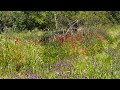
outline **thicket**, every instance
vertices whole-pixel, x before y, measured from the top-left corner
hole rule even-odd
[[[19,31],[32,30],[37,27],[40,30],[50,30],[50,31],[54,30],[58,30],[65,29],[69,27],[71,23],[77,20],[78,20],[80,25],[84,25],[89,27],[94,26],[111,25],[116,24],[120,24],[120,11],[0,11],[0,32],[4,32],[8,30],[8,28],[14,31]]]

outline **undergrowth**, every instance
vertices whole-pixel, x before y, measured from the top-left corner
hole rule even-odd
[[[100,32],[95,31],[91,31],[85,32],[85,35],[78,33],[72,35],[70,34],[56,34],[54,37],[50,36],[48,42],[42,42],[41,39],[45,32],[37,31],[32,31],[17,33],[13,32],[9,32],[0,34],[0,78],[25,78],[29,79],[46,78],[44,79],[51,78],[57,79],[60,78],[75,79],[79,78],[91,79],[95,78],[96,79],[102,78],[106,79],[111,78],[120,78],[120,66],[119,68],[120,60],[120,50],[119,46],[120,40],[119,41],[120,26],[115,26],[117,27],[108,28],[107,33],[103,30],[99,31]]]

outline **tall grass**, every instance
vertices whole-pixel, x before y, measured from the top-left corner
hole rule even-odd
[[[115,26],[117,27],[108,28],[108,32],[106,33],[103,31],[98,32],[93,30],[86,31],[85,35],[83,35],[79,33],[72,35],[58,35],[53,38],[48,42],[44,42],[40,41],[40,39],[45,32],[42,32],[35,30],[31,32],[30,31],[26,32],[17,33],[13,32],[2,33],[0,36],[0,78],[31,78],[35,79],[40,78],[53,78],[55,79],[60,78],[64,79],[65,78],[70,79],[85,78],[89,79],[94,78],[102,78],[106,79],[111,78],[120,78],[120,69],[119,65],[120,63],[119,59],[120,61],[119,34],[120,30],[119,26]]]

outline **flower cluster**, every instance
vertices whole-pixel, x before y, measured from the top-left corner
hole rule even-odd
[[[63,35],[58,35],[55,37],[55,41],[57,41],[63,45],[65,41],[66,42],[71,45],[72,45],[75,50],[76,48],[78,45],[77,44],[77,40],[80,44],[81,42],[82,44],[83,40],[80,35],[76,34],[72,35],[67,34]]]

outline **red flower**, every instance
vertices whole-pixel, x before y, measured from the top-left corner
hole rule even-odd
[[[68,43],[71,43],[71,39],[69,37],[67,40]]]
[[[75,42],[73,42],[73,44],[74,50],[77,46],[77,43]]]
[[[67,38],[71,39],[74,37],[70,36]]]
[[[73,37],[68,34],[66,34],[65,37],[66,39],[71,38]]]
[[[18,43],[16,42],[21,42],[21,40],[17,38],[16,38],[15,42]]]
[[[86,50],[82,50],[82,51],[85,55],[88,51]]]
[[[56,37],[57,38],[55,39],[61,43],[63,43],[64,40],[64,36],[60,35]]]

